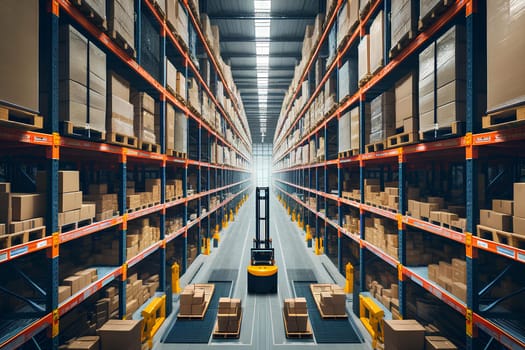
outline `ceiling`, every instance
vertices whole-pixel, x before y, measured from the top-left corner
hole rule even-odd
[[[294,69],[301,59],[301,50],[306,26],[313,24],[315,17],[325,5],[326,0],[264,0],[260,1],[248,0],[200,0],[200,11],[208,14],[212,24],[219,26],[221,54],[224,61],[231,66],[234,80],[241,94],[251,132],[253,143],[271,143],[274,137],[276,125],[285,93],[293,77]],[[268,25],[269,18],[269,36],[264,27],[255,29],[256,23],[259,27]],[[268,53],[269,45],[269,59],[260,58]]]

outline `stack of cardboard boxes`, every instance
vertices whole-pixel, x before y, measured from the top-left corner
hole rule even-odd
[[[358,46],[358,80],[360,85],[364,84],[370,77],[371,70],[370,61],[370,35],[366,34],[368,35],[362,36]]]
[[[384,218],[375,217],[373,218],[365,218],[365,234],[366,240],[385,252],[389,255],[395,258],[398,258],[398,244],[397,223],[392,220]]]
[[[42,238],[45,234],[45,222],[43,217],[46,211],[45,196],[41,194],[11,193],[11,183],[4,182],[0,184],[0,230],[1,244],[2,248],[6,248],[12,245],[23,243],[36,238]],[[40,233],[38,237],[31,237],[27,231],[36,230]]]
[[[134,274],[128,277],[126,288],[126,318],[131,319],[134,312],[138,310],[138,308],[146,302],[149,298],[153,296],[155,292],[158,287],[159,279],[159,275],[154,275],[148,278],[148,279],[144,284],[144,280],[138,279],[138,274]]]
[[[104,298],[99,299],[95,304],[96,319],[97,327],[98,329],[110,319],[118,318],[119,298],[118,291],[116,287],[112,286],[106,289],[104,294]]]
[[[359,235],[359,227],[360,223],[359,216],[357,215],[344,215],[343,226],[343,228],[352,233]]]
[[[370,70],[372,74],[375,74],[379,69],[383,67],[384,61],[383,54],[384,56],[384,17],[382,9],[376,16],[372,22],[370,26],[369,45],[370,43]]]
[[[307,303],[305,297],[301,297],[297,298],[290,298],[284,300],[284,316],[286,323],[286,329],[287,333],[304,333],[308,331],[308,320]]]
[[[142,320],[110,320],[96,331],[100,337],[101,345],[101,350],[112,350],[116,349],[137,350],[141,350],[142,348],[141,340],[142,324]]]
[[[319,293],[318,297],[314,292],[314,297],[318,303],[318,307],[320,308],[321,314],[323,316],[329,317],[330,316],[346,316],[346,295],[343,288],[337,285],[320,285]]]
[[[443,197],[430,196],[424,201],[418,201],[410,198],[415,198],[414,196],[410,196],[408,201],[408,210],[407,214],[417,219],[425,220],[444,227],[457,229],[464,231],[466,223],[465,214],[465,207],[458,205],[446,205]]]
[[[166,198],[171,199],[177,198],[177,199],[182,197],[183,195],[182,180],[180,179],[171,179],[166,181],[168,187],[169,185],[173,190],[173,192],[170,191],[171,196],[168,196],[168,194],[166,194]]]
[[[188,25],[188,18],[184,8],[179,1],[173,0],[167,0],[166,8],[167,12],[167,22],[170,27],[175,33],[179,35],[185,45],[189,44],[188,36],[189,38]],[[205,37],[209,37],[206,34]]]
[[[130,48],[134,48],[135,40],[135,9],[132,1],[124,0],[107,0],[108,12],[108,17],[107,15],[109,32],[112,37],[117,39],[117,42],[122,41]]]
[[[183,218],[181,217],[167,217],[166,220],[166,235],[172,234],[173,233],[179,230],[183,225]]]
[[[90,184],[89,187],[89,195],[84,194],[83,197],[87,204],[95,204],[95,220],[100,221],[108,219],[112,217],[118,213],[118,195],[108,193],[108,184]]]
[[[82,270],[78,272],[73,275],[66,278],[62,281],[62,285],[58,286],[58,295],[59,303],[61,303],[73,295],[74,295],[92,283],[98,280],[97,269],[95,268],[87,268],[89,269]]]
[[[466,261],[462,259],[453,258],[450,263],[445,261],[441,261],[437,264],[432,264],[428,266],[428,278],[433,281],[457,297],[464,302],[466,302],[466,293],[467,289],[466,282]]]
[[[160,239],[160,223],[157,218],[153,217],[149,218],[143,218],[136,220],[130,221],[128,225],[128,232],[126,241],[127,247],[127,257],[129,258],[134,257]]]
[[[370,134],[369,143],[373,144],[386,141],[387,137],[391,136],[395,131],[395,97],[393,91],[388,91],[383,93],[371,101],[370,106],[371,111],[370,126]]]
[[[389,310],[392,312],[392,319],[400,319],[399,308],[399,288],[397,283],[391,283],[389,288],[384,287],[389,284],[385,282],[385,286],[377,281],[373,280],[368,286],[370,294],[374,298],[382,304]]]
[[[223,333],[236,333],[240,330],[241,312],[241,300],[221,297],[219,300],[219,306],[217,318],[217,328],[218,332]]]
[[[426,336],[425,339],[425,350],[457,350],[457,348],[451,341],[444,337],[440,336]]]
[[[398,81],[395,86],[395,125],[396,133],[412,133],[418,131],[418,120],[417,87],[417,78],[414,73],[410,73]],[[388,146],[393,146],[390,142]]]
[[[180,305],[179,316],[195,316],[202,315],[206,307],[207,299],[210,297],[206,295],[206,289],[198,286],[199,285],[188,285],[183,290],[180,295]]]
[[[157,140],[155,125],[155,101],[151,96],[144,92],[133,92],[131,95],[131,101],[134,107],[134,132],[138,139],[139,143],[156,144]]]
[[[343,6],[341,8],[337,22],[337,47],[339,47],[343,41],[346,35],[348,35],[350,30],[353,30],[359,22],[359,0],[349,0],[343,2]]]
[[[96,212],[96,203],[83,203],[83,193],[80,189],[79,171],[58,171],[59,192],[59,217],[58,215],[59,226],[63,226],[92,219],[95,218]],[[44,196],[47,186],[47,174],[44,170],[37,173],[37,191]]]
[[[188,97],[188,101],[190,106],[192,107],[196,110],[198,115],[202,115],[201,104],[199,98],[199,84],[198,84],[196,79],[195,78],[191,78],[190,80],[189,78]]]
[[[59,350],[100,350],[100,336],[82,336],[84,337],[73,338],[69,340],[63,345],[59,346]]]
[[[72,123],[76,127],[91,129],[104,133],[106,129],[106,54],[70,25],[63,25],[60,30],[60,70],[59,74],[60,84],[60,108],[59,112],[60,120]]]
[[[514,188],[513,216],[513,228],[514,236],[520,235],[520,241],[523,243],[525,240],[525,183],[514,183]]]
[[[405,44],[416,35],[417,24],[416,1],[408,0],[397,0],[392,2],[391,9],[391,47],[393,48],[390,52],[392,57],[394,53],[397,53],[400,51],[395,47],[399,44]]]
[[[123,141],[119,141],[121,136],[132,138],[134,137],[134,111],[133,106],[130,102],[130,83],[118,75],[114,72],[109,72],[108,83],[108,94],[107,98],[108,104],[107,129],[110,134],[112,134],[108,140],[112,141],[125,142]],[[132,143],[128,145],[136,146],[136,143]],[[119,138],[115,138],[115,135],[119,135]]]

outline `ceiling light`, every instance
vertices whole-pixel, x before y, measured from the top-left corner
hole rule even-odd
[[[271,1],[269,0],[254,0],[254,4],[255,12],[270,12],[271,8]]]
[[[269,56],[257,56],[256,58],[257,66],[260,67],[267,67],[269,64]]]

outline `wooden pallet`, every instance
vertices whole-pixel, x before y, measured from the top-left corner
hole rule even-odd
[[[438,139],[453,137],[459,136],[464,134],[465,126],[465,122],[461,121],[455,121],[450,126],[442,127],[435,129],[422,132],[419,132],[419,139],[422,141],[432,141]]]
[[[4,249],[12,247],[18,245],[30,242],[31,241],[37,240],[45,237],[46,229],[43,225],[42,227],[38,227],[31,229],[9,234],[3,235],[0,236],[0,249]]]
[[[428,12],[424,17],[420,17],[418,23],[418,31],[422,31],[427,28],[438,19],[443,12],[456,1],[454,0],[440,0],[431,11]]]
[[[379,65],[372,73],[372,76],[376,75],[384,66],[384,61],[382,58]]]
[[[525,235],[509,232],[504,231],[481,225],[477,225],[477,236],[484,239],[488,239],[498,243],[505,244],[517,248],[521,249],[525,249]]]
[[[0,106],[0,124],[5,124],[6,126],[19,128],[31,130],[43,128],[43,117],[37,114],[13,107],[7,106]]]
[[[490,114],[482,117],[482,127],[485,129],[489,129],[493,130],[514,127],[525,124],[525,106],[520,106],[513,108],[507,109]]]
[[[373,152],[382,151],[385,149],[385,142],[376,142],[378,143],[369,144],[365,145],[365,153],[369,153]]]
[[[152,152],[153,153],[160,153],[160,145],[156,144],[149,143],[147,142],[139,141],[138,144],[138,148],[144,151]]]
[[[322,311],[321,304],[320,305],[321,301],[320,293],[326,291],[330,291],[331,289],[332,284],[310,284],[310,290],[315,301],[320,314],[322,318],[328,318],[333,319],[342,318],[346,318],[348,317],[346,313],[346,311],[344,315],[343,314],[337,315],[326,314]]]
[[[148,0],[156,10],[159,15],[163,20],[166,19],[166,14],[162,8],[161,10],[161,8],[156,0]]]
[[[60,127],[61,125],[61,131],[63,135],[88,139],[94,141],[102,141],[106,140],[106,133],[102,131],[95,130],[85,126],[75,126],[72,122],[68,121],[62,121]]]
[[[347,158],[358,155],[359,154],[359,150],[357,149],[352,149],[354,150],[350,150],[341,152],[338,153],[338,158],[341,159],[343,158]]]
[[[97,222],[107,220],[117,216],[119,216],[119,211],[105,211],[107,212],[96,213],[95,220],[94,218],[95,222]]]
[[[195,287],[204,289],[204,293],[205,305],[203,312],[200,315],[182,314],[179,313],[177,316],[179,318],[192,319],[203,319],[207,311],[214,292],[215,286],[214,284],[195,284]]]
[[[123,36],[117,31],[113,30],[109,30],[111,31],[108,31],[108,35],[117,43],[117,45],[121,47],[127,54],[133,58],[136,58],[136,51],[132,45],[132,44],[127,43]]]
[[[404,35],[403,35],[397,43],[393,44],[389,52],[389,58],[391,59],[398,55],[410,42],[417,34],[415,31],[410,30]]]
[[[285,328],[285,333],[287,338],[310,338],[314,335],[313,334],[311,326],[309,319],[307,319],[307,324],[306,331],[302,332],[289,332],[288,330],[288,326],[285,313],[285,309],[283,308],[282,310],[283,320]]]
[[[186,152],[182,152],[176,151],[172,149],[167,149],[166,152],[167,155],[170,156],[183,159],[187,159],[187,154]]]
[[[398,134],[388,137],[387,140],[387,148],[392,148],[417,143],[419,140],[419,134],[416,132],[408,132],[404,133]]]
[[[94,220],[94,218],[90,218],[88,219],[87,219],[76,222],[63,225],[59,228],[59,232],[66,232],[78,229],[78,228],[86,226],[93,224]]]
[[[239,322],[238,323],[237,330],[234,332],[220,332],[218,328],[218,319],[215,323],[214,330],[212,334],[214,339],[215,338],[220,338],[229,339],[227,338],[233,339],[238,338],[240,337],[240,333],[242,320],[242,307],[240,310]]]
[[[106,31],[108,28],[106,18],[103,17],[95,11],[92,8],[85,0],[71,0],[70,2],[80,10],[84,14],[86,18],[96,26],[103,31]]]
[[[119,133],[109,132],[106,137],[106,141],[109,143],[127,147],[137,148],[138,142],[138,141],[136,137],[124,135]]]

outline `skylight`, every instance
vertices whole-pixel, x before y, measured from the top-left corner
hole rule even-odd
[[[270,43],[268,39],[270,38],[270,29],[271,25],[270,18],[264,18],[270,15],[269,14],[271,10],[271,0],[254,0],[254,8],[256,14],[263,14],[264,19],[255,19],[254,24],[256,43],[256,57],[257,81],[259,114],[267,116],[268,98],[269,72],[269,65]],[[267,120],[266,117],[260,119],[261,127],[261,134],[263,142],[266,131]]]
[[[272,11],[271,10],[271,0],[254,0],[254,3],[255,13],[268,12]]]

